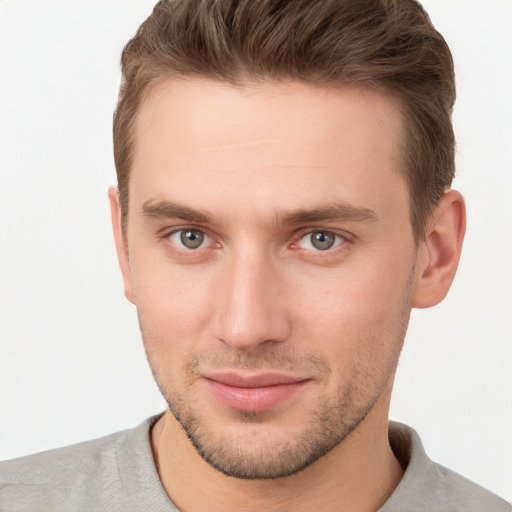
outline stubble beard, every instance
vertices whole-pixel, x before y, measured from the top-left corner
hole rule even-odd
[[[408,325],[410,314],[411,275],[401,308],[396,313],[386,340],[362,339],[360,343],[374,343],[374,351],[380,346],[384,353],[374,354],[382,360],[377,368],[354,368],[345,385],[339,388],[336,397],[331,400],[325,400],[310,414],[310,418],[299,435],[278,444],[269,443],[265,446],[251,446],[251,438],[234,439],[230,436],[217,431],[200,410],[200,404],[194,404],[187,395],[165,385],[157,364],[148,347],[148,340],[141,325],[148,360],[156,382],[172,413],[197,452],[209,465],[227,476],[242,479],[272,479],[290,476],[304,469],[332,450],[346,439],[368,415],[385,390],[391,386]],[[330,372],[328,362],[318,359],[315,355],[303,356],[300,360],[276,353],[265,354],[259,360],[257,356],[237,353],[230,356],[214,356],[215,361],[222,361],[219,367],[254,369],[265,368],[293,370],[298,364],[299,368],[315,367],[317,372]],[[263,429],[267,419],[266,412],[254,412],[232,411],[240,423],[261,424]],[[204,358],[200,355],[187,363],[187,375],[191,376]]]
[[[283,441],[282,435],[278,442],[254,443],[251,436],[234,438],[231,434],[223,433],[201,410],[200,405],[190,400],[187,393],[179,392],[164,385],[155,366],[151,365],[155,379],[173,415],[197,452],[208,464],[225,475],[241,479],[272,479],[290,476],[304,469],[342,443],[360,424],[370,412],[388,384],[392,383],[400,349],[387,359],[385,367],[381,367],[374,373],[365,373],[360,367],[354,370],[346,385],[338,389],[337,396],[330,400],[326,399],[310,412],[309,418],[299,434]],[[268,419],[266,411],[258,412],[231,411],[233,417],[241,424],[250,424],[254,427],[261,423],[263,430]],[[255,365],[249,365],[255,370]]]
[[[272,479],[290,476],[304,469],[339,445],[364,419],[372,409],[380,394],[372,398],[369,404],[355,411],[352,403],[352,396],[355,390],[351,388],[344,391],[336,403],[325,402],[312,413],[311,418],[298,437],[276,444],[251,446],[252,438],[234,440],[233,436],[215,432],[208,428],[205,420],[196,409],[187,404],[178,396],[171,394],[164,395],[170,410],[199,455],[211,466],[227,476],[242,479]],[[240,423],[265,425],[265,413],[236,411],[235,414]]]

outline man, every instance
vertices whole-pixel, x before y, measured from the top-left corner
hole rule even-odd
[[[393,379],[412,307],[431,307],[445,298],[455,273],[464,236],[465,213],[462,195],[449,188],[454,172],[454,140],[450,119],[455,93],[450,51],[421,8],[413,2],[199,1],[161,2],[123,52],[123,82],[113,127],[118,187],[109,191],[116,244],[127,298],[136,305],[148,360],[169,409],[136,429],[88,443],[3,464],[0,504],[6,510],[315,510],[510,510],[506,502],[428,459],[414,430],[387,421]]]

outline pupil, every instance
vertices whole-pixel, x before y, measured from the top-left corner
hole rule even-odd
[[[333,233],[323,232],[315,232],[317,233],[312,233],[311,238],[311,242],[314,247],[320,250],[326,250],[330,248],[334,245],[334,241],[335,241]]]
[[[194,249],[199,247],[202,243],[204,239],[204,234],[199,231],[193,231],[190,230],[186,231],[182,231],[180,238],[184,246],[190,249]]]

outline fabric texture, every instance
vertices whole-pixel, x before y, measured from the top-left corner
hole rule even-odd
[[[134,429],[120,432],[100,439],[0,463],[0,511],[5,512],[57,512],[94,511],[122,512],[141,511],[170,512],[178,510],[172,503],[162,486],[152,456],[149,433],[158,416],[148,419]],[[397,457],[406,469],[404,477],[392,495],[378,512],[510,512],[512,508],[508,503],[490,492],[455,473],[431,461],[427,456],[417,433],[412,428],[391,421],[389,432],[390,442]]]

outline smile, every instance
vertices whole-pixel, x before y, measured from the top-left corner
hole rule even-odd
[[[215,374],[204,378],[209,390],[218,401],[229,408],[246,412],[260,412],[272,409],[295,394],[306,384],[311,381],[307,379],[301,379],[278,374],[262,374],[250,376],[242,376],[238,374],[229,372],[230,373]]]

